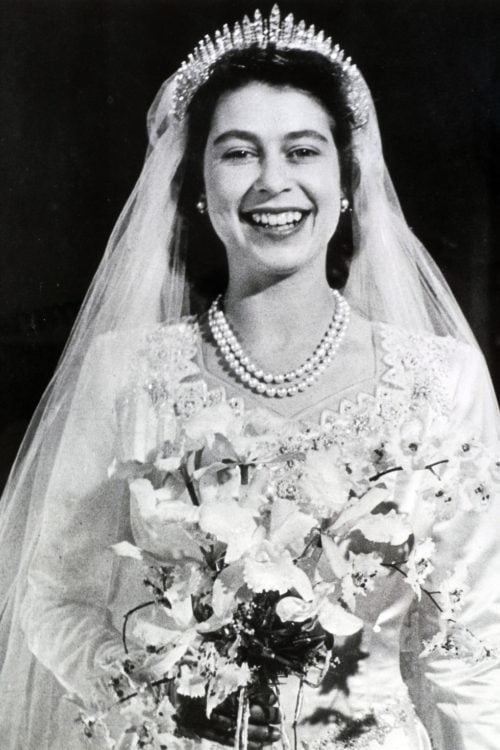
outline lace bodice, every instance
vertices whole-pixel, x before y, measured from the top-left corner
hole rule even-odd
[[[60,468],[51,490],[59,521],[52,525],[49,512],[33,568],[24,610],[24,625],[34,652],[68,690],[87,696],[102,661],[121,654],[120,632],[124,613],[143,600],[142,582],[127,561],[110,560],[109,545],[126,538],[153,552],[162,535],[143,522],[116,467],[148,460],[151,452],[173,440],[179,425],[196,417],[202,430],[215,431],[218,406],[228,405],[250,434],[258,434],[270,454],[301,453],[315,467],[317,488],[337,487],[339,467],[348,468],[354,487],[364,487],[367,456],[384,472],[384,446],[393,443],[408,466],[433,445],[447,446],[450,438],[472,444],[485,438],[474,426],[472,398],[477,370],[477,354],[450,338],[418,336],[381,324],[368,324],[373,350],[364,356],[375,364],[349,388],[349,373],[363,371],[359,353],[343,360],[345,382],[318,406],[290,420],[268,406],[262,406],[231,382],[223,383],[205,368],[197,319],[188,319],[175,326],[161,325],[125,341],[118,333],[100,338],[90,352],[59,456]],[[404,578],[393,571],[358,598],[359,613],[365,624],[361,640],[339,644],[337,679],[319,689],[306,690],[300,730],[305,747],[423,750],[430,747],[429,732],[438,750],[494,750],[497,729],[495,687],[499,678],[495,658],[482,662],[453,660],[438,642],[425,659],[418,659],[425,641],[439,630],[439,615],[426,599],[418,601]],[[482,561],[498,567],[498,553],[487,516],[477,512],[489,493],[479,467],[462,478],[460,495],[446,486],[443,497],[432,497],[422,484],[396,474],[384,477],[388,501],[409,517],[417,541],[432,538],[437,550],[433,563],[438,577],[455,571],[458,558],[471,575],[470,594],[465,606],[466,622],[487,638],[496,637],[492,623],[499,605],[492,600]],[[303,463],[291,460],[272,473],[272,490],[276,496],[299,502],[303,491]],[[101,426],[98,444],[88,445],[87,424],[94,437],[96,418]],[[282,690],[292,701],[293,679]],[[408,687],[417,706],[418,717],[407,694]],[[483,680],[484,690],[476,691],[477,679]],[[466,507],[465,494],[474,500]]]

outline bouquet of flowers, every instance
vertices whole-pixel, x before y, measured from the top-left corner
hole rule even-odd
[[[432,568],[433,541],[430,537],[419,539],[395,499],[420,473],[422,497],[434,517],[448,513],[450,506],[477,500],[477,510],[487,504],[487,482],[497,481],[494,461],[481,453],[485,481],[477,480],[481,448],[475,444],[445,445],[441,439],[429,440],[425,420],[412,418],[401,424],[396,434],[379,424],[362,437],[347,429],[342,433],[285,423],[257,409],[244,416],[225,402],[205,408],[183,421],[172,422],[171,434],[147,463],[131,462],[113,468],[129,482],[134,545],[127,540],[113,546],[115,554],[144,568],[145,600],[125,615],[123,627],[124,659],[108,666],[107,685],[137,747],[184,749],[196,746],[196,737],[180,736],[172,696],[203,700],[207,717],[230,696],[236,696],[235,749],[246,749],[250,695],[262,684],[279,696],[279,681],[292,674],[301,678],[292,725],[298,725],[303,684],[319,685],[328,670],[336,667],[330,655],[334,640],[361,631],[364,622],[356,614],[356,600],[375,588],[378,580],[397,570],[417,593],[431,597],[447,622],[454,624],[463,589],[455,574],[443,582],[443,602],[422,587]],[[115,746],[106,730],[109,701],[80,716],[89,737],[101,731],[111,747]],[[451,641],[449,631],[443,632],[427,648],[437,648]],[[290,747],[282,711],[282,747]],[[464,484],[464,476],[476,485],[473,493]],[[474,453],[474,473],[466,471]]]

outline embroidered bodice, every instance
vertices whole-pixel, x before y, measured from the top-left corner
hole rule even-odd
[[[131,462],[146,462],[152,451],[172,441],[180,425],[196,417],[202,429],[215,431],[218,406],[227,405],[270,454],[302,454],[320,494],[339,490],[339,467],[347,468],[354,487],[367,485],[366,465],[377,466],[384,478],[386,501],[409,519],[417,542],[431,539],[436,551],[432,562],[437,581],[452,575],[461,565],[469,574],[465,621],[481,639],[498,638],[492,623],[498,620],[500,605],[490,592],[493,572],[500,572],[491,514],[478,512],[489,503],[489,487],[481,462],[472,457],[467,475],[444,480],[438,493],[413,474],[385,473],[384,450],[391,445],[408,467],[435,444],[443,452],[451,443],[474,446],[487,437],[474,426],[474,385],[478,374],[477,353],[450,338],[416,335],[382,324],[363,324],[363,342],[370,342],[371,350],[349,349],[339,361],[344,380],[338,390],[334,385],[316,408],[308,408],[291,420],[282,416],[264,402],[264,406],[231,381],[224,383],[207,369],[197,319],[187,319],[174,326],[164,325],[138,332],[131,341],[114,334],[98,339],[88,356],[67,429],[59,454],[60,468],[52,490],[57,526],[48,518],[34,564],[24,610],[24,625],[34,652],[66,689],[85,697],[91,689],[99,662],[121,654],[120,632],[124,614],[144,599],[143,585],[127,560],[113,561],[109,546],[125,538],[152,552],[161,544],[161,532],[142,518],[121,477],[119,467]],[[439,613],[426,596],[417,600],[414,588],[394,569],[371,586],[369,573],[360,572],[355,611],[365,622],[362,635],[337,643],[338,671],[319,688],[306,690],[300,730],[304,748],[383,748],[387,750],[429,750],[432,741],[436,750],[494,750],[500,732],[497,688],[500,682],[497,659],[452,658],[441,642],[429,643],[439,630]],[[304,489],[304,462],[291,460],[274,469],[270,479],[274,495],[299,503]],[[282,686],[289,713],[293,713],[294,679]],[[425,642],[429,642],[426,657],[420,658]],[[433,591],[433,571],[427,587]]]

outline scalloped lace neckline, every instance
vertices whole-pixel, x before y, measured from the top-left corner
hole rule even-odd
[[[402,344],[402,334],[400,330],[379,322],[373,324],[374,338],[375,342],[374,351],[375,366],[373,375],[359,380],[359,385],[369,382],[374,385],[372,391],[358,389],[354,397],[340,397],[336,406],[320,407],[322,401],[336,401],[338,394],[356,387],[356,383],[326,397],[317,403],[306,407],[293,415],[286,416],[268,404],[258,404],[255,398],[238,386],[232,387],[218,375],[211,372],[207,368],[202,348],[202,337],[198,320],[194,320],[192,324],[197,344],[197,353],[196,360],[200,371],[199,378],[205,385],[208,391],[213,390],[213,384],[223,394],[223,398],[237,403],[246,414],[256,410],[264,410],[285,423],[299,422],[317,427],[327,424],[362,407],[367,408],[376,404],[382,392],[389,386],[401,390],[405,390],[404,368],[400,367],[401,357],[397,355],[399,347],[394,344]],[[376,345],[380,342],[380,352]],[[229,394],[234,391],[234,396]]]

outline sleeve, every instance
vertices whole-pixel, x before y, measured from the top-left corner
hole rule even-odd
[[[456,574],[456,587],[448,588],[448,599],[456,602],[456,613],[452,610],[443,618],[429,597],[423,595],[410,621],[416,630],[414,656],[420,655],[413,665],[416,676],[412,696],[437,750],[497,750],[500,746],[500,499],[498,491],[494,492],[494,481],[489,484],[480,462],[470,461],[468,474],[459,478],[462,492],[466,487],[475,509],[460,508],[435,523],[433,536],[436,552],[433,559],[434,570],[424,587],[432,592],[446,593],[445,577]],[[470,439],[471,434],[497,454],[497,438],[498,412],[486,366],[480,354],[471,349],[461,358],[453,401],[454,405],[449,431],[454,438]],[[480,512],[476,506],[482,501],[488,506]],[[435,636],[447,621],[446,633]],[[429,644],[423,653],[422,648],[423,643]]]
[[[52,672],[65,689],[87,701],[92,696],[92,685],[99,673],[99,664],[104,660],[115,658],[122,652],[120,636],[111,621],[108,603],[116,564],[109,545],[128,536],[128,497],[122,482],[108,478],[108,469],[113,459],[116,434],[115,395],[117,391],[120,368],[114,357],[109,336],[104,336],[97,339],[91,347],[81,369],[75,393],[70,405],[47,487],[39,538],[29,570],[27,588],[21,611],[22,624],[30,648],[40,662]]]

